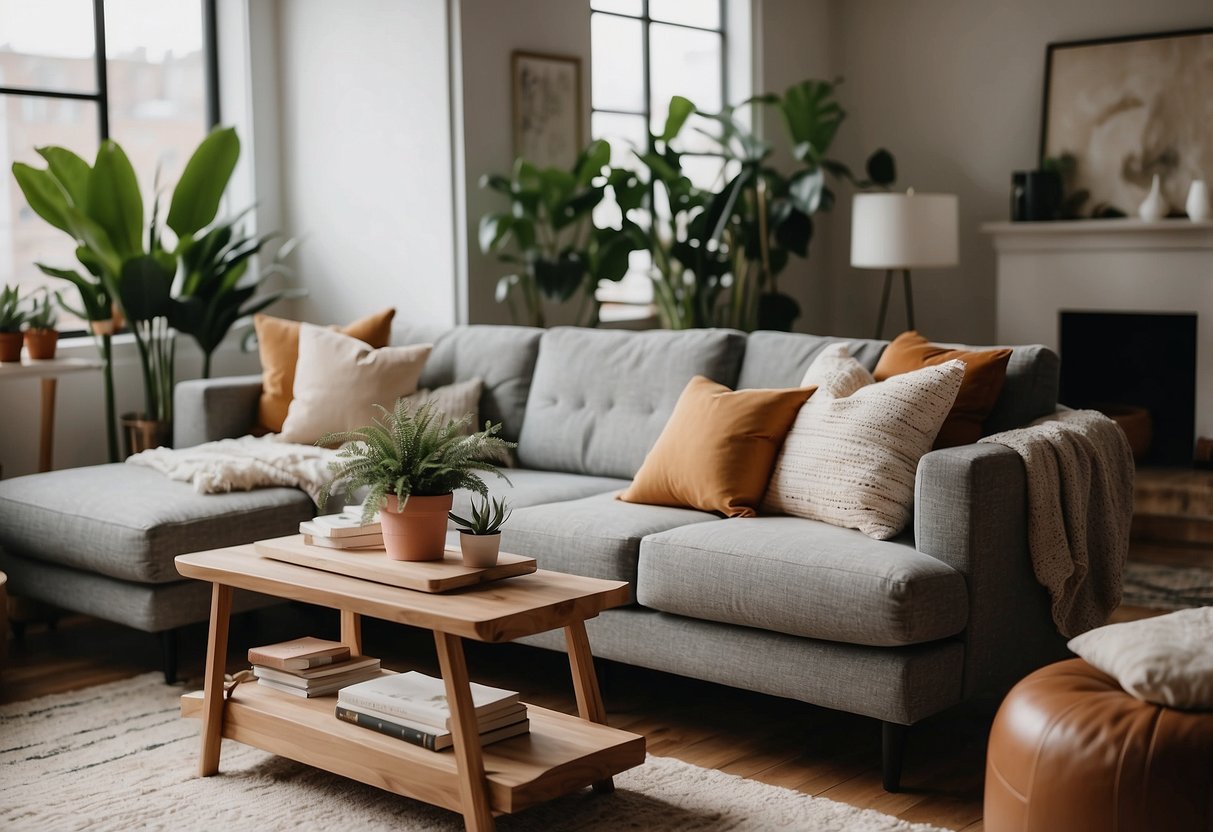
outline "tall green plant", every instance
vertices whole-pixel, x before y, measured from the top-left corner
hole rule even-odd
[[[481,251],[493,254],[516,270],[498,281],[496,299],[509,305],[514,322],[545,326],[543,299],[565,302],[581,295],[576,320],[580,325],[597,325],[600,306],[594,294],[600,281],[619,281],[627,272],[630,252],[643,246],[643,240],[611,228],[594,228],[591,214],[605,197],[609,183],[605,174],[611,155],[608,142],[596,140],[580,154],[570,170],[537,167],[522,158],[517,160],[510,177],[488,174],[480,184],[507,197],[508,209],[483,215],[478,229]]]

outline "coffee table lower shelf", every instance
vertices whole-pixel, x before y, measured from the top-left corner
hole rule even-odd
[[[335,719],[336,696],[305,699],[250,683],[238,686],[225,705],[221,736],[390,791],[458,812],[462,811],[456,759],[452,749],[435,752]],[[528,704],[531,733],[483,747],[483,756],[491,809],[496,813],[513,813],[605,779],[645,762],[645,737]],[[201,718],[203,711],[203,693],[199,691],[181,696],[182,717]]]

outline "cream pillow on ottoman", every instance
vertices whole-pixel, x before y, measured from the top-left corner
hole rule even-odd
[[[957,360],[899,375],[879,383],[861,384],[872,376],[839,345],[828,347],[809,368],[801,384],[819,384],[819,392],[802,407],[779,455],[762,507],[767,512],[788,514],[859,530],[876,539],[890,539],[904,530],[912,516],[916,469],[920,457],[929,451],[961,387],[965,365]]]
[[[1151,618],[1104,626],[1075,637],[1068,644],[1069,649],[1099,670],[1115,678],[1125,691],[1139,699],[1174,708],[1197,709],[1213,709],[1213,607],[1202,607]]]
[[[286,442],[312,444],[328,433],[354,430],[368,424],[379,415],[375,404],[391,409],[399,398],[415,392],[426,361],[432,349],[431,344],[374,349],[364,342],[339,332],[304,323],[301,328],[299,338],[299,355],[294,378],[293,395],[279,439]]]

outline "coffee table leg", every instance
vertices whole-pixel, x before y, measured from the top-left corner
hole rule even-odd
[[[470,690],[468,674],[461,639],[457,636],[435,631],[435,638],[441,672],[444,680],[447,700],[450,705],[453,741],[460,781],[460,794],[466,829],[475,832],[494,829],[495,825],[490,807],[478,727]]]
[[[199,768],[199,776],[210,776],[218,772],[222,737],[224,682],[232,591],[230,586],[214,583],[212,587],[212,596],[206,665]]]
[[[349,647],[353,656],[362,656],[362,641],[361,618],[359,614],[345,610],[340,610],[340,622],[341,642]]]
[[[593,663],[592,653],[583,621],[578,621],[565,627],[566,643],[572,674],[579,715],[583,720],[606,725],[606,714]],[[594,792],[607,793],[614,791],[613,779],[609,778],[593,783]]]

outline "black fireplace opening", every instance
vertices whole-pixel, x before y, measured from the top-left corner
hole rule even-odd
[[[1149,415],[1148,449],[1139,464],[1162,466],[1185,466],[1192,465],[1195,427],[1197,314],[1177,313],[1150,314],[1119,312],[1062,311],[1060,315],[1060,401],[1067,406],[1133,414],[1143,408]]]

